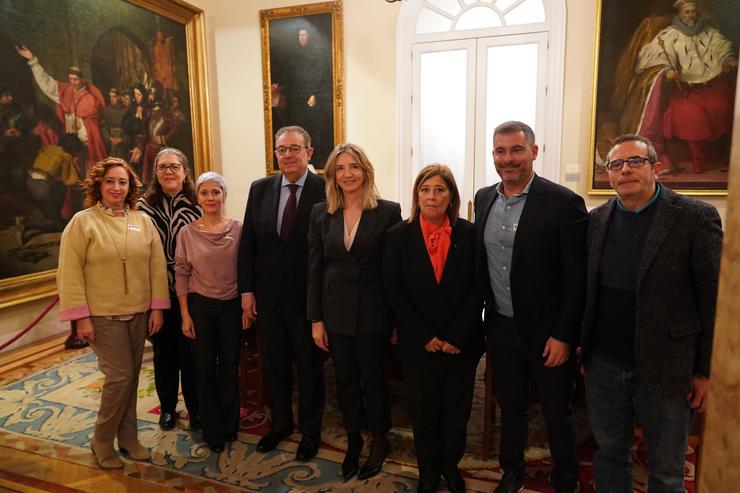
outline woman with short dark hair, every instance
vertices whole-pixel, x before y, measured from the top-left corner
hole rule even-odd
[[[423,168],[415,180],[411,215],[407,222],[394,226],[387,234],[383,267],[383,275],[388,299],[395,313],[398,327],[398,346],[405,380],[419,470],[418,492],[435,492],[441,474],[453,493],[465,492],[465,483],[457,467],[465,451],[467,422],[470,414],[476,368],[485,347],[481,323],[482,303],[475,281],[475,228],[471,223],[459,218],[460,195],[453,175],[446,165],[432,164]]]

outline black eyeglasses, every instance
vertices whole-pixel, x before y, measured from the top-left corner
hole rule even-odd
[[[309,146],[292,145],[288,147],[277,147],[275,150],[276,155],[281,156],[285,156],[289,150],[291,154],[296,154]]]
[[[156,169],[160,173],[164,174],[168,172],[175,173],[176,173],[181,169],[182,165],[178,163],[174,163],[169,165],[163,164],[157,165]]]
[[[652,163],[653,161],[646,157],[637,156],[633,156],[626,159],[618,159],[610,161],[606,164],[606,168],[611,171],[621,170],[626,163],[630,168],[637,168],[643,166],[648,162]]]

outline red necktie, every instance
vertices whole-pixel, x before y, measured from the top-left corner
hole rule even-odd
[[[290,194],[285,205],[283,213],[280,231],[280,236],[283,241],[286,241],[290,235],[295,221],[295,217],[297,206],[297,198],[296,193],[299,187],[297,184],[288,184],[287,187],[289,188]]]

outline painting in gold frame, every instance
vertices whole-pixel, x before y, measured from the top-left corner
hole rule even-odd
[[[344,140],[343,52],[342,1],[327,2],[264,10],[260,11],[263,73],[263,90],[265,133],[265,162],[267,174],[278,173],[277,161],[274,155],[274,134],[281,126],[298,125],[306,129],[312,137],[313,156],[311,163],[318,172],[322,172],[326,160],[333,147]]]
[[[727,0],[699,0],[674,7],[674,0],[598,0],[592,127],[591,164],[589,174],[589,194],[613,194],[604,168],[609,142],[621,134],[636,133],[650,138],[655,145],[661,164],[660,181],[676,191],[693,195],[727,195],[727,190],[735,87],[737,78],[737,50],[740,39],[740,12],[735,1]],[[698,56],[710,66],[700,74],[691,67],[690,57],[678,55],[688,41],[695,41],[698,47],[711,38],[711,48],[699,50]]]
[[[181,147],[190,158],[194,175],[210,169],[211,143],[206,76],[204,20],[203,11],[180,0],[7,0],[0,8],[0,61],[4,68],[0,76],[0,85],[3,91],[2,134],[13,138],[3,142],[0,154],[3,175],[0,181],[0,309],[56,294],[56,268],[61,231],[71,215],[82,207],[82,191],[79,183],[93,159],[120,152],[130,159],[135,147],[150,154],[162,145]],[[110,116],[124,98],[130,99],[133,105],[149,106],[150,115],[158,111],[169,121],[167,133],[156,134],[157,139],[137,139],[123,122],[127,109],[122,110],[119,121]],[[84,117],[80,108],[77,132],[70,131],[52,90],[55,86],[59,94],[72,82],[70,74],[76,71],[82,75],[92,96],[88,97],[89,111]],[[58,168],[42,169],[41,151],[71,156],[75,165],[66,165],[64,180]],[[29,53],[37,60],[49,82],[45,91],[29,64]],[[111,105],[111,90],[115,85],[118,92],[116,103]],[[142,154],[137,167],[142,173],[146,160]],[[38,187],[49,172],[48,187]],[[114,148],[112,143],[126,142],[128,147]],[[149,155],[149,174],[144,179],[154,177]]]

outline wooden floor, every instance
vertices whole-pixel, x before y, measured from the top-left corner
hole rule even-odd
[[[34,492],[65,493],[88,492],[123,493],[127,492],[142,493],[156,493],[175,492],[182,493],[182,489],[175,489],[125,475],[122,470],[106,471],[96,468],[88,467],[0,446],[0,493],[11,492]]]

